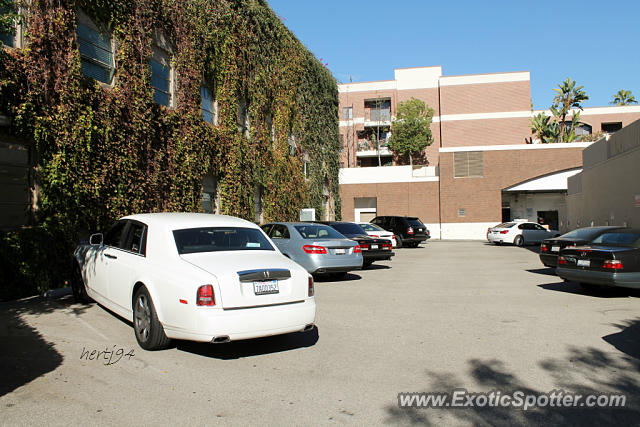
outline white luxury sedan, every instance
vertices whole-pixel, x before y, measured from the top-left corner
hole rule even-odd
[[[282,254],[257,225],[235,217],[192,213],[152,213],[127,216],[118,221],[104,234],[92,234],[88,245],[79,245],[74,253],[76,264],[73,290],[76,298],[87,300],[91,298],[133,323],[136,339],[142,348],[152,350],[165,348],[172,338],[215,343],[310,330],[314,328],[316,310],[313,279],[305,269]]]
[[[488,241],[496,244],[509,243],[519,246],[523,246],[527,244],[541,243],[545,239],[556,237],[560,235],[559,231],[548,229],[537,223],[524,221],[519,221],[515,221],[502,223],[493,227],[490,227],[487,231],[487,237]]]
[[[378,226],[378,225],[366,222],[358,222],[357,224],[361,226],[361,227],[369,236],[382,238],[390,240],[393,248],[397,247],[397,243],[396,238],[393,232],[385,230]]]

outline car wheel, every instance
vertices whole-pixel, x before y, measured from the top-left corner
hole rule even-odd
[[[71,284],[73,295],[76,302],[83,303],[87,303],[91,301],[87,293],[83,278],[81,272],[80,267],[76,264],[74,268]]]
[[[397,248],[399,248],[403,247],[403,242],[401,236],[397,235],[396,234],[396,238]]]
[[[134,299],[134,328],[136,339],[141,347],[146,350],[157,350],[165,348],[169,345],[170,340],[166,335],[157,317],[154,306],[147,289],[143,286],[137,290]]]
[[[521,247],[524,246],[524,240],[522,236],[520,235],[519,235],[515,237],[514,241],[514,245]]]

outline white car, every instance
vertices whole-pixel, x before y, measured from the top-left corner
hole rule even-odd
[[[523,246],[527,244],[541,243],[545,239],[559,236],[561,234],[556,230],[550,230],[537,223],[521,221],[514,221],[502,223],[487,230],[487,237],[488,241],[496,244],[509,243],[519,246]]]
[[[393,249],[397,246],[396,238],[393,232],[389,231],[383,229],[377,225],[371,223],[365,222],[359,222],[358,224],[366,231],[369,236],[373,237],[377,237],[386,239],[391,240]]]
[[[313,278],[304,268],[283,255],[257,225],[235,217],[192,213],[151,213],[128,216],[121,219],[106,233],[92,235],[88,244],[78,246],[75,251],[76,272],[73,284],[74,295],[81,300],[91,298],[133,323],[136,339],[141,347],[148,350],[165,348],[172,338],[217,343],[314,329],[316,309]]]

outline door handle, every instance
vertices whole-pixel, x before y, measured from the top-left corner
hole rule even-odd
[[[117,259],[117,256],[105,253],[105,257],[112,259]]]

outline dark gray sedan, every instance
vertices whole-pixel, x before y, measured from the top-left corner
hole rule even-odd
[[[283,254],[304,267],[312,274],[321,274],[332,273],[343,276],[346,272],[362,268],[363,260],[361,249],[357,243],[347,238],[331,227],[322,224],[312,223],[297,223],[280,222],[264,224],[261,227]]]

